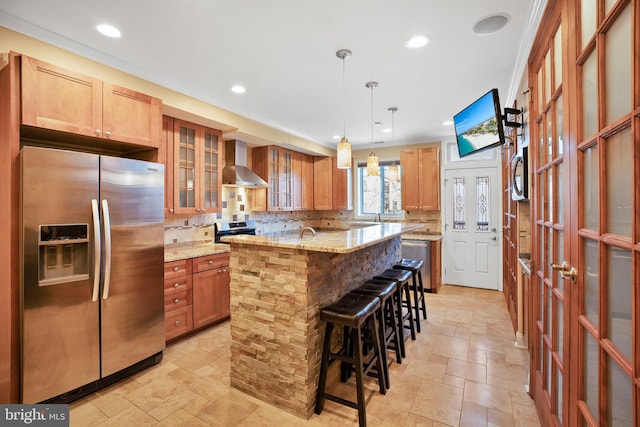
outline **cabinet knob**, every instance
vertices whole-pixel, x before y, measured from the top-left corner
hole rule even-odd
[[[214,264],[213,263],[213,260],[209,260],[208,263],[210,265]]]
[[[175,272],[179,271],[179,266],[178,268],[177,266],[173,268],[174,273]]]
[[[174,300],[174,304],[177,304],[181,301],[179,300],[181,299],[177,298]]]
[[[180,325],[180,321],[175,321],[175,326],[179,326]]]
[[[96,135],[100,136],[102,132],[101,131],[100,129],[96,129],[95,134],[96,132]]]
[[[170,208],[169,211],[172,215],[174,213],[174,209],[172,208]]]
[[[112,135],[111,131],[106,131],[106,136],[109,137]]]
[[[177,289],[179,287],[179,283],[177,282],[172,286]]]

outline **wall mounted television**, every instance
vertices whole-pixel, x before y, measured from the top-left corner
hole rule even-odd
[[[497,89],[492,89],[472,103],[454,116],[454,122],[458,151],[461,158],[472,154],[481,151],[504,144],[505,140],[500,104]]]

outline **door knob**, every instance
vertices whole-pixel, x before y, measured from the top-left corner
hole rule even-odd
[[[563,272],[565,272],[569,271],[569,266],[567,262],[565,261],[564,260],[562,264],[554,264],[550,262],[549,265],[550,266],[552,270]]]
[[[494,241],[498,239],[497,238],[496,236],[492,236],[491,239],[492,240]]]
[[[577,274],[578,276],[577,270],[573,267],[568,271],[561,271],[560,274],[563,279],[567,280],[567,279],[571,280],[572,283],[575,283],[577,279]]]

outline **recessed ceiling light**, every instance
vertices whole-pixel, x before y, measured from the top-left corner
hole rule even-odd
[[[377,122],[374,122],[374,124],[377,128],[378,127],[382,126],[382,123],[379,121],[375,121]]]
[[[231,89],[231,91],[238,94],[242,94],[246,92],[246,90],[244,86],[238,85],[234,85]]]
[[[510,19],[510,16],[506,14],[498,13],[483,18],[476,22],[473,27],[473,32],[478,35],[486,35],[494,33],[500,30],[506,26]]]
[[[447,120],[443,122],[442,125],[447,126],[453,125],[453,121],[449,120]]]
[[[418,35],[411,38],[405,42],[405,47],[413,49],[423,47],[429,43],[430,42],[430,38],[426,36],[422,35]]]
[[[389,128],[385,128],[381,131],[384,133],[391,133],[391,129]]]
[[[334,135],[333,134],[332,139],[341,139],[341,135]]]
[[[118,38],[121,37],[121,31],[116,28],[115,27],[108,24],[101,24],[96,27],[99,32],[104,35],[108,37],[114,38]]]

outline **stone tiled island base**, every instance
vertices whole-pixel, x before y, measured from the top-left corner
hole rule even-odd
[[[400,236],[348,253],[335,253],[237,243],[231,243],[231,386],[305,419],[313,414],[325,324],[319,320],[319,312],[322,307],[337,300],[369,278],[391,267],[400,257]]]

